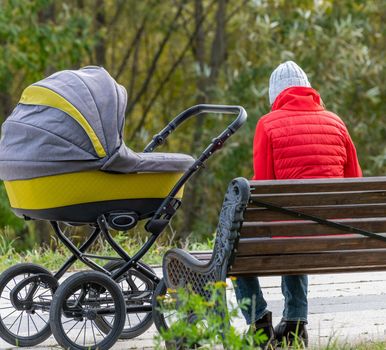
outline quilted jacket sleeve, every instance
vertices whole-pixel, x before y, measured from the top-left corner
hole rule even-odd
[[[348,132],[347,131],[346,138],[346,145],[347,161],[345,165],[344,172],[344,177],[362,177],[362,171],[357,157],[357,153],[355,147],[351,138]]]
[[[263,120],[259,120],[257,124],[254,138],[253,147],[253,159],[254,173],[253,180],[266,180],[275,179],[273,160],[273,156],[272,147],[268,136],[264,127]]]

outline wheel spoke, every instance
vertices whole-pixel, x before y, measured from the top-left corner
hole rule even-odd
[[[33,321],[33,317],[31,317],[31,320],[37,332],[39,332],[39,331],[36,325],[34,319]]]
[[[7,306],[9,307],[4,307],[0,308],[0,310],[4,310],[12,308],[13,310],[13,306]]]
[[[24,300],[27,296],[28,294],[27,286],[23,286],[25,287],[23,288],[25,292]]]
[[[83,325],[80,330],[74,342],[76,343],[77,339],[78,341],[79,336],[81,333],[85,325],[85,323],[83,323]]]
[[[19,334],[20,330],[20,328],[23,317],[22,315],[24,314],[24,310],[21,314],[22,317],[20,317],[20,321],[18,327],[17,334]]]
[[[62,322],[62,325],[66,324],[70,322],[74,322],[74,320],[73,319],[69,319],[69,320]]]
[[[91,328],[93,336],[95,346],[97,343],[95,333],[92,319],[90,323],[91,323]]]
[[[37,286],[37,287],[33,294],[31,299],[33,300],[35,297],[37,293],[41,287],[39,286]],[[31,290],[32,286],[32,284],[30,288]]]
[[[19,310],[14,309],[16,310],[13,311],[3,318],[2,319],[3,321],[7,318],[14,313],[18,311]]]
[[[51,293],[47,296],[52,296],[51,291],[47,290],[44,290],[46,291],[42,291],[44,292],[36,296],[36,298],[40,298],[47,295],[47,293]]]
[[[76,322],[67,332],[68,335],[69,333],[69,332],[81,321],[76,321]],[[72,318],[71,321],[74,321],[75,322]]]
[[[104,335],[99,328],[99,327],[93,320],[92,323],[94,323],[97,330],[99,334],[103,337],[104,337]]]
[[[35,315],[36,315],[42,320],[44,320],[42,321],[46,323],[44,324],[48,324],[47,321],[42,318],[39,314],[40,313],[35,313]]]
[[[86,318],[85,324],[85,328],[83,340],[83,344],[84,346],[86,342],[86,338],[87,324],[87,320]]]
[[[21,317],[22,313],[20,314],[19,315],[14,321],[10,327],[9,329],[12,329],[14,325],[20,317]]]
[[[132,328],[130,319],[130,315],[128,313],[127,318],[129,325],[129,327]]]

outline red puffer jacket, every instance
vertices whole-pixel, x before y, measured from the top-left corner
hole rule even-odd
[[[331,178],[348,177],[361,177],[362,173],[357,157],[355,148],[344,123],[338,116],[324,109],[321,104],[320,96],[314,89],[306,87],[291,87],[283,91],[276,99],[269,114],[262,117],[257,124],[253,147],[254,167],[254,180],[277,179]]]

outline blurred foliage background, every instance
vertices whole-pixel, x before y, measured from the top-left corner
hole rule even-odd
[[[168,237],[183,241],[187,238],[201,240],[213,234],[225,189],[232,178],[239,176],[252,177],[252,142],[256,121],[269,110],[268,95],[268,82],[271,71],[281,62],[289,59],[297,62],[308,75],[313,87],[319,91],[327,108],[339,115],[347,124],[357,148],[360,161],[365,175],[384,175],[386,168],[386,111],[385,106],[386,86],[385,65],[386,43],[385,37],[386,0],[202,0],[57,0],[0,0],[0,120],[4,121],[16,104],[23,89],[31,83],[61,69],[75,69],[90,64],[104,66],[117,81],[126,87],[128,94],[128,106],[126,112],[125,142],[133,149],[140,152],[158,130],[181,111],[196,103],[239,104],[245,107],[249,115],[248,122],[188,185],[182,210],[178,213]],[[197,156],[214,136],[230,122],[230,116],[204,116],[191,121],[170,137],[163,151],[183,152]],[[37,244],[49,243],[50,234],[45,222],[26,223],[14,216],[8,207],[7,196],[1,186],[0,199],[0,227],[8,226],[7,233],[17,238],[19,249],[25,249]]]

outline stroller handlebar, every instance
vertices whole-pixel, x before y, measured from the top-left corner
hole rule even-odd
[[[243,125],[247,118],[247,114],[244,108],[240,106],[234,105],[218,105],[204,104],[200,104],[191,107],[181,113],[169,123],[166,127],[153,137],[152,141],[145,147],[144,152],[150,152],[154,151],[157,147],[163,144],[168,136],[181,124],[188,119],[195,116],[206,113],[225,114],[237,114],[236,119],[228,126],[226,131],[230,130],[231,134],[232,134]],[[223,141],[227,140],[225,138]]]
[[[239,106],[212,105],[202,104],[191,107],[180,114],[163,129],[159,134],[155,135],[151,143],[145,148],[144,152],[152,152],[158,146],[162,144],[170,133],[179,125],[190,117],[205,113],[237,114],[236,118],[221,134],[214,138],[207,148],[201,154],[191,167],[185,172],[172,189],[152,218],[145,225],[146,230],[156,236],[160,234],[168,224],[181,203],[173,198],[195,172],[199,170],[210,157],[217,151],[221,149],[226,140],[233,134],[243,125],[247,118],[247,114],[244,108]]]

